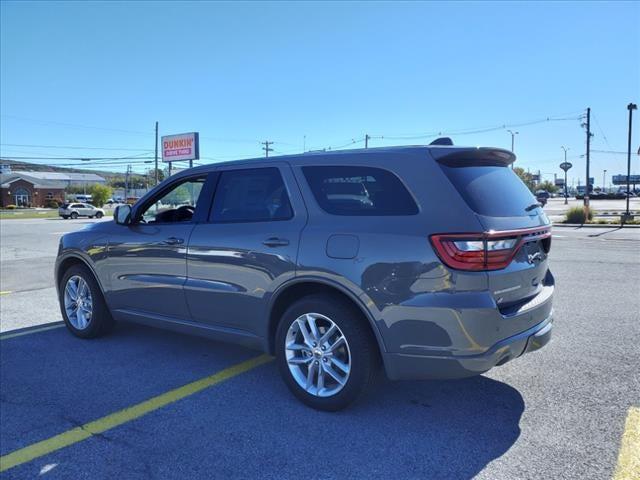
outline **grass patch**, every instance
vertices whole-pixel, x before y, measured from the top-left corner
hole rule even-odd
[[[593,219],[593,212],[589,208],[585,207],[573,207],[569,209],[565,215],[564,223],[577,224],[583,224],[588,222]]]

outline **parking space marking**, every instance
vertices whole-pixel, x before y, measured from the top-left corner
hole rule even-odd
[[[620,448],[616,470],[614,476],[614,480],[635,480],[640,479],[640,407],[630,407],[626,420]]]
[[[220,383],[239,375],[273,360],[273,357],[264,354],[225,369],[217,373],[169,391],[137,404],[67,431],[63,433],[20,449],[0,457],[0,473],[4,471],[82,441],[126,423]]]
[[[6,295],[12,293],[12,291],[0,291],[0,295]]]
[[[64,322],[57,322],[53,324],[40,327],[32,328],[28,328],[28,329],[13,333],[1,334],[0,337],[0,341],[18,337],[40,332],[51,330],[64,327]]]

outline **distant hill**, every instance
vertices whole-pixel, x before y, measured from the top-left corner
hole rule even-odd
[[[7,160],[0,158],[0,163],[11,165],[11,169],[14,171],[36,171],[51,172],[74,173],[93,173],[101,176],[108,180],[109,180],[113,177],[120,177],[124,174],[120,172],[103,171],[92,169],[81,169],[39,164],[12,160]]]

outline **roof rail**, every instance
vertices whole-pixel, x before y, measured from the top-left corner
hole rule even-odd
[[[454,145],[452,139],[448,137],[439,137],[430,143],[429,145],[435,145],[452,146]]]

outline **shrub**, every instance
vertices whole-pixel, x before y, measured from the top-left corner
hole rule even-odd
[[[593,219],[593,214],[591,210],[585,207],[574,207],[567,211],[565,218],[565,223],[578,224],[583,224]]]
[[[5,209],[12,210],[17,208],[16,205],[12,204],[10,204],[6,206]]]
[[[111,197],[112,189],[106,185],[95,184],[90,187],[89,192],[92,196],[92,199],[91,203],[97,207],[102,207],[107,200]]]
[[[45,208],[49,208],[56,209],[59,207],[59,203],[55,200],[47,200],[45,203]]]

